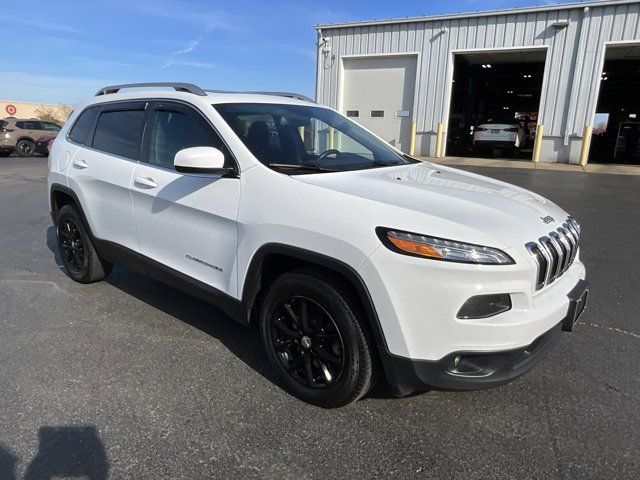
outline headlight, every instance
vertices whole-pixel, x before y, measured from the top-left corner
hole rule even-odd
[[[514,260],[506,253],[494,248],[460,242],[418,234],[385,228],[377,227],[376,232],[383,243],[386,247],[398,253],[414,256],[423,257],[439,260],[463,263],[494,265],[515,264]]]

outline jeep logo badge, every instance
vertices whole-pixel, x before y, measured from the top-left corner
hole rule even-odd
[[[540,217],[543,222],[543,223],[548,224],[554,222],[555,220],[554,218],[548,215],[549,216],[541,217]]]

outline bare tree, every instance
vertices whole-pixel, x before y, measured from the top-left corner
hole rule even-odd
[[[49,121],[56,123],[61,125],[65,123],[72,111],[72,107],[69,105],[63,104],[59,104],[55,106],[41,105],[37,107],[35,112],[37,117],[42,120]]]

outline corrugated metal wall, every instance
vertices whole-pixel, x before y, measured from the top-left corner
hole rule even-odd
[[[448,110],[451,61],[451,52],[460,49],[471,49],[521,47],[547,45],[548,52],[539,122],[545,123],[545,136],[565,137],[582,135],[584,125],[591,123],[596,101],[604,43],[608,41],[640,40],[640,2],[622,4],[590,6],[586,12],[583,5],[574,8],[472,17],[460,17],[417,22],[361,26],[323,27],[321,34],[331,42],[333,59],[319,53],[318,68],[317,101],[334,108],[339,108],[341,64],[341,56],[419,52],[415,121],[419,132],[436,132],[438,122],[444,121]],[[569,21],[568,28],[558,28],[551,25],[560,21]]]

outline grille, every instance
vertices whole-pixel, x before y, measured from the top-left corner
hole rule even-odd
[[[532,256],[537,266],[536,286],[536,290],[542,289],[543,287],[552,283],[564,273],[572,264],[579,248],[580,226],[573,218],[569,217],[563,225],[550,233],[546,236],[541,237],[537,242],[531,242],[526,244],[526,248]]]

